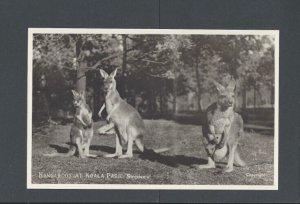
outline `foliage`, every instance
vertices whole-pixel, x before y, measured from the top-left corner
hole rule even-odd
[[[197,93],[200,108],[201,93],[211,93],[215,91],[210,79],[215,79],[225,85],[232,76],[239,82],[238,86],[246,90],[252,87],[256,88],[265,85],[273,88],[274,78],[274,39],[270,36],[242,35],[150,35],[78,34],[35,34],[33,42],[33,59],[34,87],[36,92],[41,89],[40,80],[40,75],[47,75],[47,93],[50,97],[49,102],[56,95],[59,101],[63,96],[66,104],[70,104],[71,96],[65,93],[76,87],[77,80],[76,71],[83,69],[88,77],[87,86],[94,90],[92,98],[99,98],[101,81],[98,71],[99,67],[110,72],[118,67],[119,88],[123,97],[127,98],[135,106],[135,96],[141,96],[146,101],[151,111],[156,110],[156,97],[160,95],[161,105],[166,106],[167,101],[171,100],[176,104],[176,96],[193,92]],[[94,105],[94,109],[100,108]]]

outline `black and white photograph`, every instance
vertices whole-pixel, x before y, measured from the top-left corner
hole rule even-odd
[[[155,189],[278,190],[278,143],[279,55],[279,30],[234,30],[118,29],[40,28],[28,28],[28,68],[27,107],[27,188],[32,189]]]

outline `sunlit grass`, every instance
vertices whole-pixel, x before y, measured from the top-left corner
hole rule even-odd
[[[225,164],[221,162],[216,169],[203,170],[202,171],[190,167],[194,164],[205,163],[206,156],[201,139],[202,135],[201,130],[201,126],[193,125],[179,124],[173,121],[161,120],[145,120],[148,131],[148,135],[144,139],[145,145],[149,148],[154,148],[173,147],[170,151],[162,154],[156,157],[141,157],[141,154],[136,150],[132,159],[116,159],[100,157],[105,154],[114,152],[115,139],[113,135],[107,136],[100,136],[95,133],[91,148],[91,153],[101,155],[97,159],[81,159],[77,157],[61,158],[60,157],[52,158],[45,157],[41,154],[58,151],[67,151],[69,137],[70,125],[62,126],[63,125],[54,126],[45,134],[34,133],[33,140],[32,179],[33,183],[100,183],[160,184],[215,184],[264,185],[273,183],[273,137],[256,133],[245,133],[239,148],[242,158],[247,162],[248,166],[242,168],[236,167],[232,173],[222,174],[219,173]],[[66,176],[51,178],[39,178],[39,173],[59,173]],[[95,124],[95,130],[105,123],[99,122]],[[98,176],[103,176],[103,178],[92,177],[91,174]],[[127,175],[136,176],[142,176],[143,178],[131,177]],[[75,177],[81,172],[81,178]]]

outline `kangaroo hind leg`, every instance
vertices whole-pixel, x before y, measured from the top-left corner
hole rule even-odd
[[[75,154],[76,150],[76,146],[75,145],[71,145],[69,150],[66,154],[66,157],[71,156],[73,156]]]
[[[236,149],[234,156],[234,165],[239,166],[237,167],[242,167],[246,166],[246,163],[241,159],[238,151]]]
[[[86,158],[86,156],[83,151],[82,140],[80,137],[78,137],[75,139],[75,143],[76,143],[79,154],[79,157],[82,158]]]
[[[136,131],[134,127],[131,127],[127,129],[126,133],[124,132],[125,139],[126,137],[127,139],[127,149],[126,154],[119,156],[119,158],[132,158],[133,156],[133,147],[134,137],[136,133]]]
[[[115,153],[111,154],[107,154],[103,156],[109,158],[118,157],[122,155],[122,144],[120,143],[120,139],[118,134],[116,133],[115,132],[116,142]]]
[[[207,169],[216,168],[215,162],[209,155],[208,159],[208,163],[206,164],[194,165],[195,168],[196,166],[196,168],[201,170],[202,169]]]
[[[85,156],[94,158],[98,156],[93,154],[92,154],[89,152],[90,148],[90,146],[92,138],[89,138],[86,145],[84,150],[84,154]]]
[[[139,150],[139,151],[144,152],[144,148],[143,139],[142,135],[140,136],[139,136],[135,139],[135,143],[137,147]]]
[[[228,173],[233,171],[233,166],[235,154],[236,150],[237,144],[232,144],[234,145],[229,145],[229,149],[228,160],[226,167],[224,168],[222,172],[224,173]]]

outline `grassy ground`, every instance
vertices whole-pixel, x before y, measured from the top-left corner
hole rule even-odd
[[[190,167],[194,164],[206,163],[206,156],[201,139],[201,126],[193,125],[180,124],[173,121],[161,120],[146,120],[145,122],[149,132],[149,136],[145,138],[145,145],[149,148],[160,148],[170,146],[175,146],[172,150],[155,157],[149,156],[144,157],[136,150],[132,159],[117,159],[100,157],[102,155],[114,152],[115,141],[114,136],[101,136],[95,133],[91,148],[91,153],[99,155],[96,159],[89,158],[85,159],[81,159],[77,157],[61,158],[59,157],[51,158],[43,156],[42,153],[59,152],[66,152],[68,147],[69,133],[71,125],[59,125],[37,131],[33,133],[32,178],[32,183],[82,183],[87,184],[92,183],[105,184],[210,184],[269,185],[273,184],[273,137],[271,136],[254,133],[246,133],[242,140],[239,148],[242,158],[247,162],[248,166],[244,167],[236,167],[232,173],[220,174],[221,169],[224,165],[224,161],[221,161],[216,169],[200,170]],[[99,122],[95,124],[95,130],[105,123]]]

